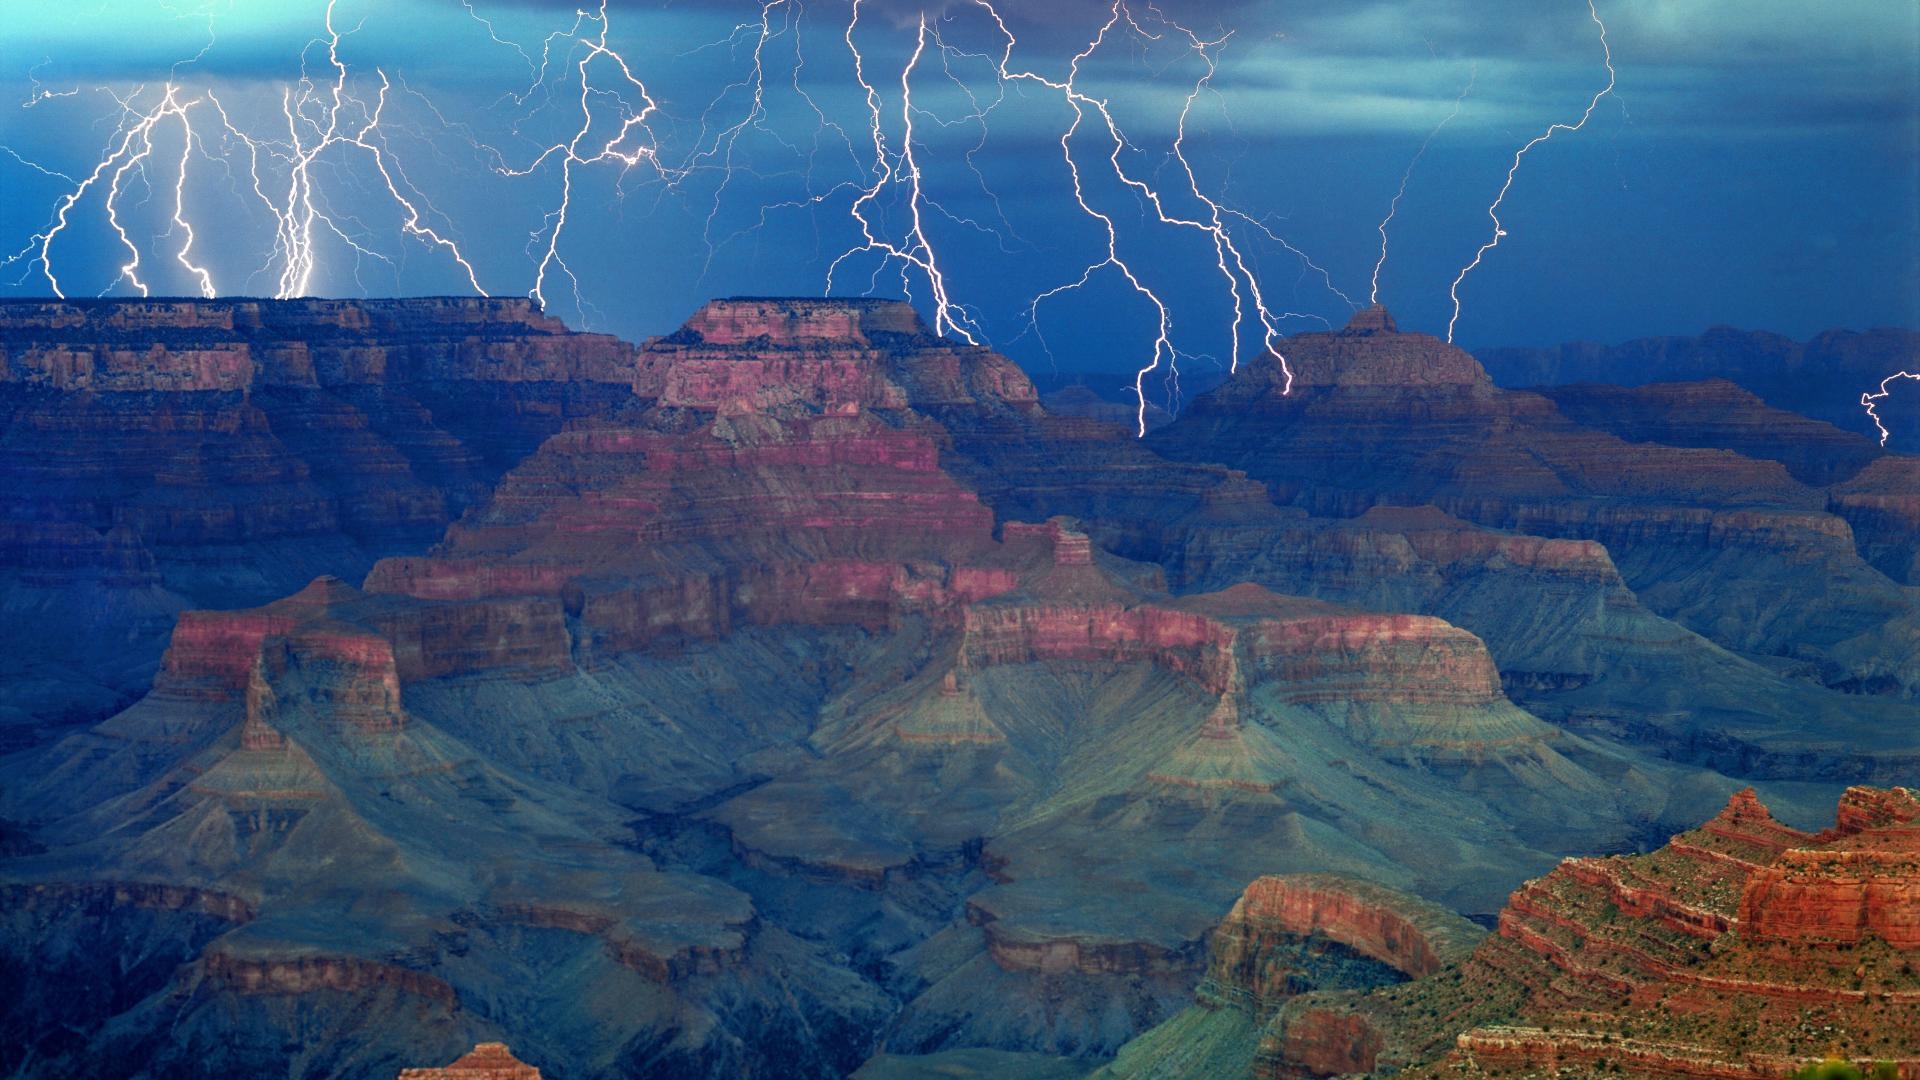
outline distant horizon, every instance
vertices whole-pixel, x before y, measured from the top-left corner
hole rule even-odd
[[[80,305],[123,303],[231,303],[372,302],[422,300],[477,300],[507,302],[534,302],[528,296],[446,293],[386,295],[318,295],[282,298],[238,294],[209,297],[182,295],[61,297],[50,295],[0,295],[0,305],[47,303],[64,303]],[[1585,344],[1615,349],[1639,341],[1698,338],[1719,330],[1748,334],[1770,334],[1803,345],[1827,333],[1920,332],[1920,325],[1838,325],[1825,327],[1803,337],[1768,327],[1714,321],[1694,332],[1653,333],[1615,339],[1572,337],[1544,342],[1506,342],[1490,344],[1454,344],[1471,355],[1490,350],[1521,349],[1548,349]],[[931,322],[911,298],[891,296],[856,297],[745,293],[711,297],[706,301],[791,301],[865,303],[903,302],[913,306],[923,322]],[[635,337],[598,327],[582,327],[533,303],[539,312],[561,320],[572,332],[608,335],[637,344],[649,338],[671,334],[685,323]],[[1060,367],[1059,373],[1111,374],[1136,370],[1128,367]],[[1339,330],[1340,324],[1302,330],[1287,334],[1278,340]],[[1417,327],[1400,326],[1400,332],[1424,334],[1444,340],[1443,335]],[[1382,304],[1397,322],[1401,319],[1390,304]],[[1025,369],[1026,365],[1018,356],[1007,355]],[[699,310],[698,305],[688,311],[688,317]],[[994,349],[993,342],[980,343]]]

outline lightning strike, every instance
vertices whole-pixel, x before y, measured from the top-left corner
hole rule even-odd
[[[1435,138],[1457,117],[1477,78],[1477,63],[1470,67],[1470,76],[1450,111],[1426,136],[1405,170],[1387,213],[1377,227],[1380,240],[1380,252],[1372,273],[1369,304],[1379,304],[1380,277],[1388,256],[1388,226],[1396,216],[1398,207],[1407,190],[1412,175]]]
[[[916,270],[926,278],[934,307],[935,333],[950,332],[970,345],[978,345],[977,322],[949,296],[944,274],[922,220],[925,199],[921,172],[914,149],[914,119],[916,112],[912,99],[912,76],[926,50],[928,31],[924,15],[919,22],[914,49],[900,75],[902,134],[900,151],[890,154],[884,127],[882,97],[866,75],[866,63],[855,37],[860,19],[861,0],[854,0],[844,39],[853,59],[856,80],[865,95],[873,150],[870,184],[860,190],[849,209],[861,233],[862,241],[847,249],[828,266],[826,292],[832,294],[839,266],[847,259],[863,253],[879,253],[883,265],[898,265],[905,285],[908,269]],[[896,182],[903,186],[911,222],[904,243],[895,244],[880,237],[870,216],[874,203]]]
[[[544,44],[541,63],[523,100],[544,84],[554,40],[572,37],[584,51],[574,65],[579,83],[579,126],[567,140],[547,145],[525,167],[497,166],[496,171],[505,177],[526,177],[557,160],[560,176],[559,200],[530,239],[530,249],[543,244],[529,296],[545,307],[547,276],[555,270],[566,276],[578,309],[587,309],[578,280],[559,248],[571,214],[576,167],[612,163],[623,172],[645,164],[664,177],[670,174],[661,161],[658,141],[648,125],[659,105],[623,55],[608,44],[611,29],[607,0],[602,0],[596,13],[579,10],[571,30],[549,35]],[[619,106],[616,129],[596,147],[590,138],[600,118],[593,107],[596,96],[612,98]],[[598,60],[600,68],[610,68],[615,76],[611,87],[596,87],[592,77]],[[581,30],[588,21],[599,27],[594,37],[584,37]],[[627,92],[637,96],[638,108],[626,99]]]
[[[1890,433],[1877,411],[1878,403],[1891,396],[1890,384],[1896,379],[1906,379],[1920,381],[1920,372],[1910,372],[1903,370],[1889,376],[1880,383],[1878,391],[1862,393],[1861,404],[1879,432],[1879,445],[1884,448],[1890,437]]]
[[[523,111],[511,132],[552,106],[568,116],[560,136],[512,157],[472,136],[466,138],[503,179],[553,175],[558,191],[528,238],[532,299],[546,307],[556,277],[564,279],[582,316],[590,309],[567,255],[581,168],[605,164],[619,175],[643,168],[677,191],[693,176],[718,173],[703,229],[711,266],[722,208],[738,172],[754,173],[740,141],[756,132],[805,160],[805,197],[760,208],[815,207],[844,195],[857,239],[826,267],[825,291],[831,296],[849,259],[877,255],[873,281],[891,269],[909,298],[924,287],[935,332],[975,345],[987,339],[980,316],[957,295],[936,234],[942,221],[1001,236],[1000,230],[943,206],[929,189],[939,167],[924,139],[926,125],[978,124],[980,134],[964,161],[1008,233],[1018,236],[975,160],[1009,87],[1037,86],[1065,106],[1057,143],[1075,208],[1103,240],[1080,270],[1032,297],[1025,309],[1027,328],[1037,334],[1041,307],[1110,274],[1147,308],[1155,328],[1148,354],[1133,381],[1138,429],[1145,434],[1149,379],[1162,372],[1173,389],[1180,375],[1173,308],[1129,250],[1160,228],[1195,234],[1212,252],[1210,275],[1231,307],[1229,368],[1237,372],[1250,337],[1279,364],[1289,391],[1294,377],[1280,348],[1287,319],[1317,318],[1270,304],[1245,233],[1281,246],[1340,300],[1357,308],[1327,272],[1269,224],[1207,192],[1190,152],[1189,131],[1196,108],[1213,86],[1231,33],[1205,39],[1149,5],[1144,25],[1126,0],[1112,0],[1098,28],[1057,76],[1014,64],[1021,43],[992,0],[970,0],[991,22],[998,46],[983,54],[948,44],[938,22],[921,14],[891,102],[860,43],[865,0],[852,0],[842,36],[864,107],[865,139],[854,140],[802,84],[801,0],[754,0],[758,12],[715,46],[751,45],[746,72],[709,103],[685,157],[670,165],[653,124],[663,114],[653,93],[613,42],[608,0],[581,10],[534,48],[511,41],[468,0],[460,6],[493,43],[518,55],[532,77],[524,90],[503,96]],[[170,80],[157,106],[135,105],[141,90],[120,99],[122,118],[90,172],[77,180],[13,154],[29,167],[70,184],[44,229],[4,265],[29,258],[62,296],[52,251],[82,201],[103,190],[105,216],[127,257],[112,285],[149,291],[141,247],[120,215],[122,194],[136,176],[151,190],[156,127],[178,124],[180,157],[171,162],[173,260],[206,297],[216,294],[214,274],[196,255],[194,155],[225,167],[235,195],[254,200],[272,226],[272,242],[255,275],[267,274],[277,297],[310,295],[321,275],[323,250],[337,244],[353,255],[356,282],[362,259],[394,263],[370,238],[371,231],[330,197],[323,179],[348,164],[399,212],[399,233],[445,255],[481,296],[480,274],[387,142],[395,82],[376,66],[368,94],[341,55],[345,40],[360,30],[336,24],[337,0],[328,0],[322,32],[301,53],[299,76],[281,91],[277,133],[250,134],[211,89],[188,97]],[[1135,163],[1144,151],[1129,139],[1110,101],[1086,89],[1083,74],[1091,59],[1125,36],[1143,44],[1171,40],[1201,66],[1185,96],[1161,166],[1178,166],[1173,183]],[[792,35],[791,90],[819,122],[810,154],[768,123],[769,51],[776,38]],[[934,115],[915,100],[931,49],[973,111],[956,120]],[[1471,78],[1448,116],[1421,144],[1382,223],[1371,298],[1377,300],[1389,225],[1425,148],[1457,113],[1472,87]],[[1558,124],[1520,150],[1493,207],[1494,235],[1454,284],[1456,318],[1459,282],[1506,233],[1497,214],[1526,151],[1560,130],[1579,130],[1612,79],[1576,125]],[[815,161],[829,132],[845,146],[854,176],[815,188]],[[980,94],[953,69],[956,57],[989,65],[998,94]],[[1138,206],[1150,231],[1139,238],[1121,224]],[[722,122],[715,117],[736,93],[747,99],[744,111]],[[36,78],[26,108],[69,93],[43,89]],[[308,71],[307,54],[316,47],[325,53],[319,75]],[[429,112],[448,132],[462,131],[422,97]],[[1103,204],[1121,190],[1133,196],[1123,208]]]
[[[388,194],[402,214],[402,232],[448,252],[478,295],[489,295],[479,282],[477,272],[454,241],[426,224],[418,205],[399,190],[380,129],[391,83],[384,70],[376,69],[380,87],[371,106],[352,100],[347,93],[349,72],[339,53],[344,34],[334,25],[337,0],[328,0],[324,21],[327,62],[333,71],[330,91],[323,97],[304,73],[296,87],[282,92],[282,111],[287,130],[288,180],[284,202],[269,202],[279,220],[278,246],[285,257],[276,297],[285,298],[310,295],[317,264],[316,224],[322,225],[359,253],[369,253],[346,235],[324,210],[313,177],[315,162],[332,147],[352,147],[365,151]],[[341,118],[350,106],[357,107],[363,120],[357,127]],[[318,109],[319,117],[309,116],[309,109]]]
[[[322,232],[338,238],[359,255],[384,258],[356,241],[328,213],[313,174],[316,162],[335,148],[362,151],[401,215],[400,232],[448,253],[476,292],[485,295],[476,271],[455,241],[427,222],[428,203],[387,150],[381,123],[391,84],[384,71],[379,71],[379,91],[370,106],[348,94],[348,71],[339,54],[343,34],[334,26],[335,0],[326,9],[324,42],[332,74],[330,91],[321,91],[306,73],[281,93],[281,112],[286,128],[285,141],[247,135],[211,90],[189,98],[174,80],[181,68],[197,63],[214,45],[210,24],[207,44],[192,58],[176,63],[156,105],[138,106],[144,86],[116,99],[121,121],[89,173],[78,181],[7,151],[10,155],[47,176],[66,179],[74,185],[56,200],[47,226],[0,266],[24,260],[40,269],[57,297],[67,295],[54,259],[54,244],[72,225],[76,209],[98,188],[105,221],[128,257],[106,290],[122,284],[148,296],[141,249],[121,215],[123,196],[136,178],[154,188],[146,173],[156,154],[155,135],[162,126],[178,123],[179,157],[171,166],[173,192],[169,231],[182,238],[173,258],[205,298],[218,295],[213,272],[193,254],[199,235],[188,213],[192,157],[213,158],[204,135],[195,125],[196,109],[213,113],[226,139],[246,147],[246,168],[254,197],[275,222],[275,235],[268,262],[280,265],[275,297],[310,295],[319,261],[318,246]],[[33,93],[22,108],[78,93],[44,90],[35,79]],[[269,175],[276,166],[286,169],[283,189],[263,177],[263,163]]]
[[[1453,343],[1455,327],[1461,313],[1460,287],[1470,273],[1480,265],[1486,254],[1498,246],[1501,239],[1509,235],[1497,213],[1509,192],[1525,155],[1536,146],[1549,140],[1559,131],[1576,132],[1584,127],[1601,101],[1614,90],[1617,78],[1613,64],[1605,25],[1598,13],[1594,0],[1587,0],[1591,20],[1598,27],[1599,39],[1608,76],[1606,85],[1592,96],[1578,121],[1571,124],[1556,122],[1517,151],[1496,198],[1487,210],[1493,225],[1493,236],[1477,250],[1472,260],[1460,270],[1450,287],[1450,296],[1453,306],[1446,337],[1448,343]]]
[[[188,112],[200,99],[181,101],[176,86],[168,84],[159,103],[141,113],[132,103],[142,92],[138,89],[119,101],[122,120],[107,148],[88,175],[57,200],[49,226],[30,238],[27,245],[0,265],[8,265],[31,255],[29,266],[38,265],[57,298],[67,296],[53,261],[53,244],[70,225],[74,208],[98,185],[103,189],[103,203],[108,224],[128,253],[128,261],[122,264],[108,289],[124,280],[144,296],[149,289],[140,276],[141,253],[119,217],[119,204],[129,173],[143,172],[145,162],[152,154],[154,128],[169,119],[178,119],[183,135],[179,174],[184,178],[187,158],[194,143]],[[176,224],[185,227],[187,239],[177,258],[200,278],[204,291],[211,286],[206,272],[190,262],[188,255],[192,242],[191,226],[185,224],[183,201],[176,201],[174,216]]]
[[[1141,436],[1146,432],[1146,380],[1166,363],[1170,377],[1178,378],[1170,308],[1121,254],[1119,231],[1112,216],[1090,203],[1080,165],[1074,153],[1074,138],[1091,113],[1105,132],[1108,147],[1106,162],[1116,180],[1151,207],[1158,224],[1201,232],[1213,246],[1218,271],[1233,305],[1230,368],[1237,372],[1249,301],[1262,331],[1262,352],[1274,354],[1290,392],[1293,374],[1275,345],[1280,336],[1279,319],[1266,304],[1260,284],[1228,227],[1227,219],[1252,220],[1204,193],[1185,149],[1188,122],[1195,102],[1210,89],[1218,65],[1214,53],[1231,35],[1208,41],[1161,15],[1165,24],[1183,35],[1206,68],[1183,103],[1170,153],[1186,177],[1188,194],[1206,213],[1192,217],[1169,211],[1163,193],[1149,182],[1129,173],[1120,159],[1132,148],[1106,101],[1082,92],[1078,84],[1082,65],[1102,47],[1120,22],[1149,41],[1159,38],[1139,25],[1123,0],[1114,0],[1106,21],[1085,47],[1070,60],[1065,80],[1051,79],[1032,70],[1013,70],[1012,55],[1019,42],[990,0],[973,0],[990,16],[1005,42],[997,67],[1003,81],[1030,82],[1058,93],[1074,115],[1059,141],[1061,156],[1069,172],[1075,204],[1105,235],[1104,257],[1089,264],[1076,279],[1039,294],[1027,308],[1030,327],[1042,302],[1086,286],[1099,272],[1111,269],[1152,308],[1158,325],[1149,362],[1135,373],[1136,425]],[[1262,230],[1297,254],[1301,254],[1270,230]]]

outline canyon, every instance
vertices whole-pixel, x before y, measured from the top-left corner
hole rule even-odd
[[[1505,391],[1473,357],[1366,309],[1345,330],[1289,339],[1290,393],[1276,358],[1261,357],[1140,439],[1097,407],[1055,409],[1005,356],[938,338],[900,301],[751,298],[712,301],[676,332],[635,345],[570,331],[522,300],[0,302],[0,602],[7,614],[0,708],[0,983],[0,1071],[30,1075],[391,1074],[510,1075],[1193,1075],[1322,1075],[1416,1062],[1470,1026],[1488,1062],[1595,1061],[1582,1039],[1627,1038],[1644,1019],[1540,1041],[1546,1015],[1507,985],[1618,988],[1617,963],[1569,950],[1576,922],[1609,905],[1676,938],[1632,970],[1675,1002],[1841,949],[1847,969],[1913,949],[1910,796],[1891,786],[1920,767],[1920,592],[1912,583],[1912,460],[1722,383]],[[1487,1011],[1442,1034],[1397,1019],[1436,984],[1487,986]],[[1668,887],[1655,871],[1691,843],[1718,878]],[[1691,943],[1734,935],[1744,952],[1697,973]],[[1842,802],[1829,833],[1794,830],[1756,809],[1760,797],[1803,825]]]

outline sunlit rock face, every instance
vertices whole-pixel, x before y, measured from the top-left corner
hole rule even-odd
[[[400,1080],[541,1080],[541,1070],[516,1059],[506,1044],[495,1042],[481,1043],[448,1065],[441,1067],[416,1067],[404,1069],[399,1074]]]
[[[1656,1077],[1782,1075],[1829,1056],[1911,1070],[1920,981],[1915,975],[1920,799],[1906,789],[1853,788],[1842,795],[1834,827],[1812,834],[1778,823],[1750,789],[1734,794],[1719,814],[1647,855],[1571,859],[1511,894],[1494,934],[1447,933],[1447,917],[1373,886],[1357,888],[1314,879],[1257,881],[1222,923],[1198,1005],[1125,1047],[1115,1063],[1115,1076],[1174,1076],[1191,1061],[1208,1061],[1217,1075],[1296,1080],[1378,1070],[1411,1077],[1532,1074]],[[1285,941],[1309,930],[1418,975],[1412,980],[1372,989],[1304,978]]]

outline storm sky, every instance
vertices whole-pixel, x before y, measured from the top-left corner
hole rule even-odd
[[[1805,337],[1825,328],[1920,324],[1920,6],[1897,0],[1597,0],[1619,78],[1582,131],[1560,133],[1528,154],[1501,212],[1508,234],[1461,288],[1460,343],[1471,346],[1623,339],[1731,324]],[[1382,219],[1422,141],[1458,106],[1412,172],[1392,225],[1380,293],[1406,328],[1445,332],[1450,281],[1492,232],[1486,211],[1519,147],[1557,121],[1574,122],[1607,77],[1586,0],[1162,0],[1157,11],[1143,2],[1081,66],[1080,90],[1106,103],[1129,142],[1119,161],[1181,217],[1203,210],[1170,147],[1183,106],[1207,67],[1173,23],[1220,44],[1215,75],[1188,115],[1185,147],[1200,190],[1230,210],[1233,235],[1288,333],[1341,323],[1369,291]],[[549,309],[570,323],[635,337],[668,331],[711,295],[820,293],[833,260],[862,241],[848,206],[874,174],[868,102],[854,78],[846,0],[772,4],[759,113],[751,91],[761,8],[755,1],[611,0],[609,42],[656,101],[644,139],[662,166],[574,165],[569,216],[545,285]],[[314,97],[297,122],[323,117],[333,77],[323,37],[324,1],[6,1],[0,25],[0,258],[24,250],[0,275],[5,295],[49,293],[34,236],[127,129],[121,101],[145,111],[173,84],[195,130],[184,204],[197,260],[222,294],[272,294],[282,277],[268,201],[287,183],[272,147],[289,138],[282,103],[306,70]],[[1038,83],[1001,85],[993,70],[1006,41],[977,1],[863,0],[856,40],[895,156],[904,130],[900,78],[926,18],[929,44],[913,74],[914,157],[925,197],[920,220],[953,297],[987,339],[1030,367],[1132,368],[1152,346],[1154,311],[1110,269],[1028,313],[1034,298],[1105,258],[1105,228],[1078,208],[1059,142],[1073,112]],[[489,293],[527,294],[547,245],[565,178],[552,154],[582,128],[578,66],[599,27],[569,1],[337,0],[347,99],[367,103],[390,82],[378,142],[390,172],[436,233],[456,242]],[[331,224],[315,243],[310,292],[344,296],[472,291],[447,249],[409,235],[370,154],[342,145],[315,160],[310,178]],[[1176,347],[1198,364],[1224,359],[1232,308],[1207,235],[1154,222],[1139,192],[1114,180],[1105,132],[1085,122],[1072,143],[1088,202],[1115,222],[1119,254],[1170,307]],[[116,214],[142,256],[138,272],[155,295],[198,293],[173,216],[180,133],[159,123],[150,157],[126,173]],[[1059,79],[1110,14],[1100,0],[1000,0],[1016,68]],[[110,168],[52,243],[54,271],[68,295],[131,292],[103,198]],[[641,101],[604,56],[590,58],[590,149],[610,140]],[[901,295],[902,269],[867,251],[839,264],[835,293]],[[914,210],[898,184],[869,204],[880,237],[901,242]],[[265,198],[252,191],[248,149],[233,131],[258,141]],[[926,310],[927,278],[910,269],[903,285]]]

